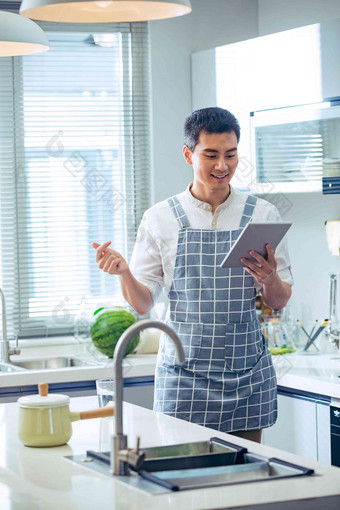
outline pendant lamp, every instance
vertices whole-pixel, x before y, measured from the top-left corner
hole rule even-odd
[[[20,14],[31,19],[47,21],[77,23],[132,22],[152,20],[169,18],[184,15],[192,11],[189,0],[100,0],[96,1],[90,0],[23,0],[20,9]]]
[[[49,50],[49,42],[44,32],[36,23],[17,14],[3,11],[0,11],[0,57],[27,55],[30,54],[44,52]]]

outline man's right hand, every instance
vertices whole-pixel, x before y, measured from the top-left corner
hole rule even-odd
[[[111,240],[101,244],[101,245],[95,242],[92,243],[92,247],[96,250],[96,261],[98,264],[98,268],[109,274],[122,275],[125,273],[129,272],[129,267],[125,259],[116,251],[107,247],[111,244]]]
[[[109,274],[119,275],[122,292],[125,299],[139,315],[143,315],[149,312],[153,305],[153,301],[150,290],[144,285],[136,280],[136,279],[131,272],[126,260],[116,251],[107,247],[111,244],[111,240],[101,244],[93,242],[92,246],[96,251],[96,261],[100,269]]]

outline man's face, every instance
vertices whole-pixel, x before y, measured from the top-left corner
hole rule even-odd
[[[203,132],[200,133],[199,140],[193,152],[186,146],[183,147],[183,154],[188,164],[192,165],[194,173],[194,186],[199,190],[219,191],[224,190],[227,194],[229,191],[229,183],[234,174],[238,164],[237,141],[236,135],[233,131],[219,134],[217,133],[210,134]]]

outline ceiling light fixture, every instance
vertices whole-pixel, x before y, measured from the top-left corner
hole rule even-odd
[[[37,20],[60,22],[80,23],[119,22],[134,22],[161,19],[175,17],[187,14],[192,10],[189,0],[101,0],[97,1],[75,0],[23,0],[20,9],[20,14],[26,17]]]
[[[49,50],[49,42],[44,32],[36,23],[17,14],[3,11],[0,11],[0,57],[17,56],[25,55],[43,52]]]

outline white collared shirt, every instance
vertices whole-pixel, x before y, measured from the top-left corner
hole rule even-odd
[[[145,212],[140,224],[130,264],[130,269],[136,279],[150,290],[154,302],[155,304],[163,289],[167,295],[170,289],[173,275],[176,256],[178,236],[180,226],[171,209],[168,201],[165,200],[154,205]],[[230,194],[225,202],[219,205],[213,216],[211,205],[196,199],[190,192],[191,182],[183,193],[176,195],[187,217],[192,228],[197,229],[226,230],[235,230],[239,228],[244,206],[249,195],[230,186]],[[275,251],[275,257],[277,261],[277,271],[282,281],[293,284],[286,238],[285,236]],[[272,204],[258,197],[254,210],[252,219],[256,222],[273,222],[282,221],[277,208]],[[258,293],[261,289],[261,285],[256,283]]]

